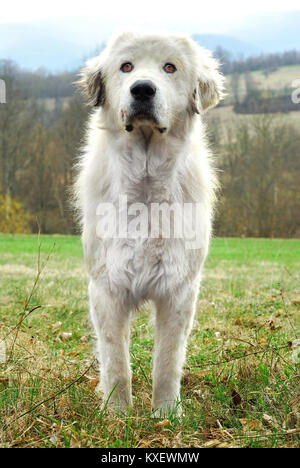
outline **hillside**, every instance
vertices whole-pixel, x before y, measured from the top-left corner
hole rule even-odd
[[[262,71],[257,71],[251,72],[251,74],[255,80],[258,86],[264,89],[271,89],[278,90],[286,88],[291,88],[292,82],[300,78],[300,63],[299,65],[295,65],[278,68],[276,71],[266,74]],[[241,87],[244,91],[245,87],[245,74],[241,74]]]
[[[250,72],[249,74],[258,89],[261,90],[275,91],[281,94],[287,94],[292,87],[292,83],[296,80],[300,78],[300,64],[289,66],[281,67],[274,71],[266,73],[263,71],[258,71]],[[233,86],[233,77],[229,74],[226,78],[226,84],[227,96],[225,102],[227,104],[232,104],[234,95]],[[239,74],[239,81],[238,86],[239,90],[238,94],[241,99],[245,96],[246,88],[246,74]]]

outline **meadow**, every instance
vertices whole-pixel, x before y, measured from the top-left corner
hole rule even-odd
[[[134,405],[125,416],[112,413],[95,390],[98,384],[97,364],[93,352],[95,340],[88,318],[87,281],[84,270],[80,238],[72,236],[0,235],[0,447],[136,447],[140,448],[169,447],[300,447],[300,244],[297,239],[249,239],[217,238],[213,240],[199,298],[195,323],[190,339],[182,382],[182,401],[184,412],[180,419],[173,414],[162,420],[151,418],[151,376],[154,320],[150,305],[146,305],[132,319],[131,347]]]

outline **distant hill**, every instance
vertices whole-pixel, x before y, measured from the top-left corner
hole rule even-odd
[[[201,45],[206,48],[213,51],[220,47],[220,46],[227,51],[229,51],[232,59],[239,59],[243,57],[247,57],[256,55],[260,53],[260,49],[252,44],[246,42],[235,37],[228,36],[224,34],[193,34],[192,38]]]

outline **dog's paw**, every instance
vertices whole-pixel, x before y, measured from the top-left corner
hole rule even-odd
[[[183,412],[182,405],[179,403],[175,403],[175,404],[159,407],[153,410],[151,414],[151,418],[157,419],[161,419],[168,418],[168,419],[176,417],[176,418],[180,418],[183,416]]]

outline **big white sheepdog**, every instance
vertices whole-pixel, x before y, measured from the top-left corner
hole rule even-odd
[[[180,411],[180,382],[188,336],[192,327],[202,268],[208,251],[216,181],[211,163],[201,116],[209,108],[216,105],[223,96],[223,79],[216,62],[207,51],[188,38],[174,35],[146,34],[126,32],[111,40],[100,55],[88,61],[82,70],[78,82],[93,109],[89,122],[75,189],[75,196],[81,219],[84,252],[89,278],[90,315],[97,337],[101,388],[108,404],[122,410],[132,404],[129,345],[131,312],[145,301],[153,301],[156,311],[155,350],[153,360],[153,415],[160,416],[172,411]]]

